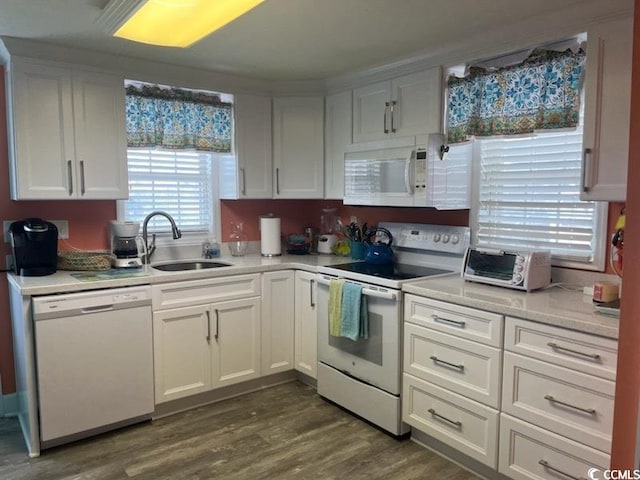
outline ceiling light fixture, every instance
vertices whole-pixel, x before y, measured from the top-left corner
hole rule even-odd
[[[110,35],[134,41],[153,45],[186,48],[245,13],[265,0],[111,0],[96,20]]]

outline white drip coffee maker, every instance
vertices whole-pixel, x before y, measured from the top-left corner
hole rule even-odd
[[[142,266],[142,258],[144,251],[144,244],[139,234],[140,224],[137,222],[123,222],[111,221],[111,250],[114,256],[113,265],[116,268],[138,268]]]

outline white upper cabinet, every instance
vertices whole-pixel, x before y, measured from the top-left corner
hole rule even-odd
[[[442,115],[442,82],[441,69],[437,67],[430,69],[355,89],[353,93],[353,142],[358,143],[437,132],[441,131]]]
[[[125,121],[125,93],[123,77],[52,64],[15,60],[8,69],[7,91],[10,156],[11,196],[15,200],[38,199],[120,199],[128,197]]]
[[[627,171],[629,151],[630,102],[632,47],[632,17],[596,24],[588,29],[585,86],[585,117],[583,147],[582,179],[581,200],[626,201]]]
[[[299,199],[314,198],[323,198],[324,182],[324,97],[281,97],[273,99],[273,135],[274,189],[273,198],[295,198]]]
[[[344,158],[347,147],[352,143],[352,94],[350,90],[326,96],[325,102],[325,198],[342,200],[344,196]]]
[[[268,97],[241,94],[234,97],[236,136],[238,194],[235,198],[247,199],[272,198],[273,193],[272,170],[272,121],[271,98]]]

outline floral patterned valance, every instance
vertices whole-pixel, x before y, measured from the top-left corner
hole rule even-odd
[[[456,143],[468,140],[470,136],[515,135],[532,132],[536,129],[550,129],[574,127],[578,124],[581,80],[586,54],[582,49],[575,53],[570,50],[562,52],[543,50],[535,50],[525,61],[518,65],[490,71],[473,67],[465,78],[450,77],[448,81],[448,105],[447,122],[449,143]]]
[[[129,147],[160,147],[170,149],[191,149],[226,153],[231,151],[232,135],[232,103],[221,102],[219,95],[202,92],[164,88],[153,85],[134,86],[129,84],[126,89],[126,119],[127,141]]]

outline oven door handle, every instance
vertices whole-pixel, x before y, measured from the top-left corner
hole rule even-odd
[[[372,297],[379,298],[396,301],[398,297],[397,292],[387,291],[380,291],[369,288],[363,286],[362,293],[363,295]],[[319,276],[315,278],[319,285],[330,286],[330,280],[323,276]]]

